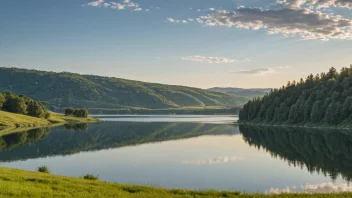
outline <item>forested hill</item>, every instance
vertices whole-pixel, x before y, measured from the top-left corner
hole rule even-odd
[[[220,92],[224,93],[233,94],[234,94],[238,96],[242,96],[251,99],[255,97],[261,97],[270,92],[271,88],[251,88],[247,89],[243,88],[225,87],[213,87],[215,88],[210,88],[206,90]]]
[[[246,98],[228,94],[208,91],[203,89],[180,86],[176,86],[142,82],[116,78],[87,75],[82,75],[64,72],[60,73],[21,69],[0,67],[0,90],[9,90],[16,93],[23,94],[35,99],[48,102],[52,110],[68,107],[105,108],[126,108],[130,107],[155,108],[176,108],[190,106],[231,106],[242,105],[248,101]]]
[[[352,124],[352,65],[348,68],[346,67],[341,69],[341,72],[337,72],[335,68],[330,68],[328,72],[315,75],[309,75],[306,79],[302,79],[298,82],[288,82],[286,86],[273,90],[268,94],[261,98],[256,98],[248,102],[241,111],[239,116],[241,122],[246,122],[272,124],[286,124],[309,125],[323,125],[328,126],[332,125],[347,126]]]

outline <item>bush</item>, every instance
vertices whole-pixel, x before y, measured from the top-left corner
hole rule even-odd
[[[37,171],[39,172],[46,173],[50,173],[50,171],[48,167],[44,165],[39,167],[38,167]]]
[[[80,117],[87,118],[89,113],[88,114],[88,110],[84,108],[80,109],[75,109],[73,113],[73,115],[77,116],[75,117]]]
[[[45,115],[45,119],[49,119],[51,116],[50,112],[46,112]]]
[[[99,180],[99,177],[91,174],[87,174],[83,176],[83,179],[90,180]]]
[[[73,114],[75,110],[74,109],[70,107],[70,108],[65,109],[65,115],[68,116]]]
[[[29,115],[34,117],[43,118],[47,115],[46,114],[45,109],[36,101],[32,101],[30,102],[29,103],[27,108],[28,114]]]

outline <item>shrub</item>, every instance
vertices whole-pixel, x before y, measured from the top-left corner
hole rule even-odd
[[[73,113],[73,115],[78,116],[76,117],[80,117],[87,118],[89,113],[88,114],[88,110],[84,108],[80,109],[75,109]]]
[[[83,178],[83,179],[90,180],[99,180],[99,177],[88,173],[89,174],[84,175]]]
[[[50,171],[48,167],[44,165],[39,167],[38,167],[37,171],[39,172],[46,173],[50,173]]]
[[[45,119],[49,119],[51,116],[50,112],[46,112],[45,115]]]
[[[70,107],[70,108],[65,109],[65,115],[68,116],[73,114],[75,110],[74,109]]]
[[[41,118],[45,117],[46,113],[44,108],[36,101],[33,101],[29,102],[29,103],[27,107],[28,115],[35,117]]]

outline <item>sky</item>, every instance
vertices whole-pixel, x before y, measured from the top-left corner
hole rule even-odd
[[[352,0],[147,0],[24,0],[0,0],[0,66],[24,68],[59,72],[64,71],[85,74],[90,74],[123,78],[142,81],[181,85],[204,88],[217,87],[269,88],[279,87],[291,80],[326,71],[332,66],[337,68],[346,67],[352,64]]]

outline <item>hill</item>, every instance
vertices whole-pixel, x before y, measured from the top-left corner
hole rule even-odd
[[[122,79],[118,78],[89,75],[83,75],[64,72],[60,73],[32,70],[2,67],[0,70],[0,90],[9,90],[13,92],[26,95],[34,99],[44,101],[49,103],[49,108],[53,110],[69,107],[104,108],[148,108],[152,109],[165,108],[195,107],[214,106],[231,106],[242,105],[248,100],[243,97],[230,94],[209,91],[201,89],[182,86],[167,85]]]
[[[261,97],[270,92],[271,88],[255,88],[247,89],[241,88],[223,87],[213,87],[215,88],[210,88],[206,90],[212,91],[224,93],[230,94],[234,94],[238,96],[247,97],[245,98],[251,99],[255,97]]]
[[[261,98],[256,98],[248,102],[240,112],[240,121],[245,122],[271,124],[283,124],[312,126],[347,127],[351,126],[352,122],[352,64],[349,68],[345,67],[341,69],[341,72],[337,72],[335,68],[330,68],[328,72],[315,75],[309,75],[305,80],[301,78],[299,82],[289,82],[284,86],[279,89],[275,89],[267,95]]]

